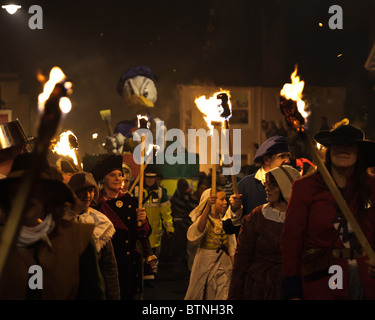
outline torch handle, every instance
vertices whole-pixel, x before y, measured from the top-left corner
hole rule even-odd
[[[229,122],[228,120],[225,120],[225,129],[227,129],[229,144],[228,148],[229,150],[229,155],[232,159],[233,157],[233,145],[230,133],[230,129]],[[231,170],[231,177],[233,189],[233,193],[236,195],[238,195],[239,194],[238,189],[237,179],[236,175],[233,174],[233,163],[232,161]],[[227,141],[226,138],[225,140]]]
[[[212,166],[212,183],[211,194],[212,196],[216,196],[216,164],[213,163]],[[211,207],[211,211],[214,215],[216,210],[216,206],[214,203]]]
[[[143,193],[144,177],[144,173],[145,165],[144,161],[145,155],[145,136],[146,135],[142,134],[141,139],[141,161],[139,177],[139,184],[138,203],[138,207],[139,209],[143,207]],[[140,221],[138,221],[138,227],[140,227],[142,226],[142,222]]]
[[[316,149],[313,143],[311,138],[304,132],[300,132],[301,136],[307,145],[313,158],[314,163],[316,164],[327,186],[331,192],[335,199],[341,210],[348,222],[351,226],[355,234],[363,249],[367,255],[371,260],[375,261],[375,254],[367,239],[359,225],[357,221],[354,217],[351,211],[341,193],[338,189],[335,182],[332,177],[327,168],[318,154]]]
[[[138,174],[138,175],[134,181],[131,187],[131,188],[127,191],[131,193],[139,181],[140,179],[140,174]],[[148,165],[150,160],[147,160],[146,165],[145,163],[144,169],[146,169],[147,165]]]

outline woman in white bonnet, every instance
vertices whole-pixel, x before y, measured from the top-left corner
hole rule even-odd
[[[82,211],[74,218],[79,222],[85,224],[94,224],[95,226],[92,235],[97,251],[100,270],[104,279],[106,299],[109,300],[120,300],[120,289],[119,285],[117,263],[112,242],[112,239],[115,232],[115,229],[111,221],[102,213],[91,207],[92,203],[98,198],[98,189],[97,184],[92,174],[87,172],[78,172],[71,176],[68,184],[75,193],[77,197],[82,203]]]
[[[202,194],[199,205],[189,214],[193,224],[188,228],[187,235],[188,240],[198,244],[198,248],[193,263],[188,289],[184,300],[226,300],[228,296],[228,292],[233,260],[236,244],[236,239],[234,234],[230,235],[226,234],[222,227],[222,219],[226,212],[227,208],[226,196],[224,191],[217,190],[216,196],[211,196],[211,189],[206,189]],[[212,210],[212,205],[215,205],[215,211]]]
[[[280,244],[285,214],[289,199],[293,182],[300,177],[299,172],[294,168],[288,165],[284,165],[275,168],[267,172],[265,185],[266,197],[267,203],[257,207],[248,215],[243,218],[240,232],[238,238],[237,247],[234,259],[234,263],[228,299],[233,300],[277,300],[282,298],[281,293],[281,255]]]

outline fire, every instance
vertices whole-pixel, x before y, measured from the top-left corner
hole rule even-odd
[[[287,83],[285,84],[279,94],[287,99],[290,99],[294,101],[296,101],[298,110],[304,119],[306,120],[309,115],[309,114],[305,109],[305,103],[302,99],[302,94],[304,87],[304,81],[300,81],[300,77],[298,76],[297,75],[297,66],[296,66],[294,71],[291,75],[291,79],[292,83]]]
[[[232,106],[230,100],[230,91],[224,90],[220,90],[222,91],[216,92],[211,98],[210,96],[207,100],[205,95],[201,96],[194,101],[200,111],[203,115],[205,121],[210,130],[211,134],[214,126],[213,123],[221,123],[223,126],[224,121],[229,119],[231,115]],[[223,116],[226,110],[223,105],[223,99],[220,98],[221,95],[226,95],[228,98],[227,104],[229,108],[228,116]]]
[[[150,144],[148,147],[148,148],[146,152],[146,156],[149,156],[153,150],[155,151],[155,155],[157,155],[158,151],[160,150],[160,146],[155,144]]]
[[[138,128],[143,128],[148,129],[149,127],[149,123],[148,121],[149,119],[147,115],[145,116],[138,114],[137,116],[138,124]]]
[[[58,67],[53,67],[50,72],[49,79],[45,84],[42,93],[38,97],[38,109],[41,113],[44,109],[45,103],[49,98],[56,85],[57,84],[65,81],[66,77],[62,70]],[[71,103],[68,97],[64,97],[60,99],[60,108],[63,113],[68,113],[71,109]],[[45,77],[38,72],[37,77],[39,81],[44,82]],[[72,86],[70,82],[65,82],[65,88],[71,91]]]
[[[77,145],[72,144],[73,141],[77,141],[77,139],[73,132],[69,130],[67,130],[60,134],[58,141],[52,144],[52,152],[56,153],[62,156],[66,156],[71,158],[74,162],[74,164],[78,166],[79,164],[77,156]]]

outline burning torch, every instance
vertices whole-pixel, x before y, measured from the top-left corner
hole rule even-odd
[[[55,67],[50,70],[49,80],[45,83],[43,91],[38,98],[38,108],[41,113],[41,116],[38,128],[37,139],[33,153],[35,157],[33,161],[30,165],[30,170],[27,170],[21,181],[18,189],[3,232],[0,241],[0,278],[5,267],[12,247],[20,229],[21,225],[21,220],[29,206],[31,191],[42,170],[42,164],[49,149],[50,141],[53,137],[56,131],[60,121],[62,112],[66,113],[70,111],[71,107],[71,103],[67,95],[72,91],[72,83],[66,80],[65,75],[60,68]]]
[[[229,91],[219,91],[221,92],[216,92],[213,96],[207,99],[204,95],[196,99],[195,98],[195,103],[203,115],[205,121],[207,125],[210,130],[211,140],[211,154],[212,176],[212,180],[211,184],[212,186],[211,195],[216,196],[216,170],[217,150],[220,155],[220,142],[218,141],[220,136],[220,129],[224,127],[224,123],[226,119],[230,117],[231,114],[229,104]],[[211,211],[215,214],[215,205],[212,205]],[[218,148],[216,148],[218,144]]]
[[[144,178],[145,160],[144,162],[145,156],[145,135],[146,134],[142,133],[141,138],[141,160],[139,178],[140,176],[139,183],[138,204],[139,209],[143,207],[143,194]],[[148,129],[148,118],[147,116],[137,115],[138,123],[138,128],[141,129]],[[142,226],[142,222],[138,221],[138,227]]]
[[[60,134],[58,140],[56,140],[52,141],[51,146],[51,151],[57,154],[62,156],[66,156],[72,159],[78,170],[82,171],[82,164],[79,157],[78,152],[78,147],[79,147],[77,138],[73,132],[69,130],[66,130]]]
[[[311,138],[305,131],[304,125],[308,115],[308,113],[304,110],[305,104],[302,98],[302,93],[304,85],[304,82],[299,80],[296,67],[291,76],[292,83],[285,84],[280,93],[280,107],[281,111],[284,115],[288,125],[297,131],[309,150],[312,157],[326,184],[351,227],[362,247],[370,259],[375,261],[375,254],[368,241],[342,195],[338,189],[335,182],[329,172],[321,158]]]
[[[233,150],[232,141],[229,134],[230,130],[229,119],[232,115],[232,108],[230,98],[230,92],[228,91],[224,91],[222,92],[221,92],[217,95],[217,99],[219,99],[222,101],[221,104],[223,111],[221,115],[221,117],[225,118],[224,125],[224,127],[229,136],[229,156],[233,158]],[[234,194],[238,195],[238,190],[237,179],[235,174],[233,174],[233,164],[232,162],[231,169],[231,176]]]

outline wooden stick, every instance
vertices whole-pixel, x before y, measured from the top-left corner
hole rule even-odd
[[[138,174],[131,187],[131,188],[127,191],[131,193],[137,184],[140,178],[140,174]],[[145,170],[146,168],[149,163],[151,158],[149,158],[146,163],[144,167]]]
[[[233,157],[233,147],[232,140],[230,134],[229,120],[225,120],[225,127],[228,131],[227,130],[229,137],[229,156],[232,157]],[[233,193],[236,195],[238,195],[238,188],[237,179],[236,175],[233,174],[233,163],[232,161],[231,170],[231,176],[233,189]]]
[[[145,165],[144,161],[145,155],[145,135],[146,134],[142,133],[141,140],[141,163],[139,177],[140,177],[138,199],[138,207],[139,209],[143,207],[143,193],[144,177],[144,173]],[[138,221],[138,227],[142,226],[142,222],[140,221]]]
[[[371,260],[375,261],[375,254],[372,248],[354,216],[347,204],[341,193],[338,189],[336,184],[329,172],[327,168],[320,157],[311,138],[303,131],[299,133],[308,147],[315,163],[329,189],[330,190],[347,221],[351,226],[357,238],[366,254]]]
[[[216,149],[216,144],[218,129],[220,129],[220,127],[221,123],[212,122],[213,126],[214,125],[213,133],[211,141],[212,141],[211,150],[211,157],[212,155],[212,148],[215,148],[214,151],[214,159],[211,159],[212,169],[212,177],[211,190],[211,194],[212,196],[216,196],[216,180],[217,182],[216,175],[216,159],[217,151],[219,151],[219,155],[220,154],[220,143],[219,146],[219,150],[217,150]],[[215,214],[216,210],[216,206],[214,203],[211,208],[211,213]]]

